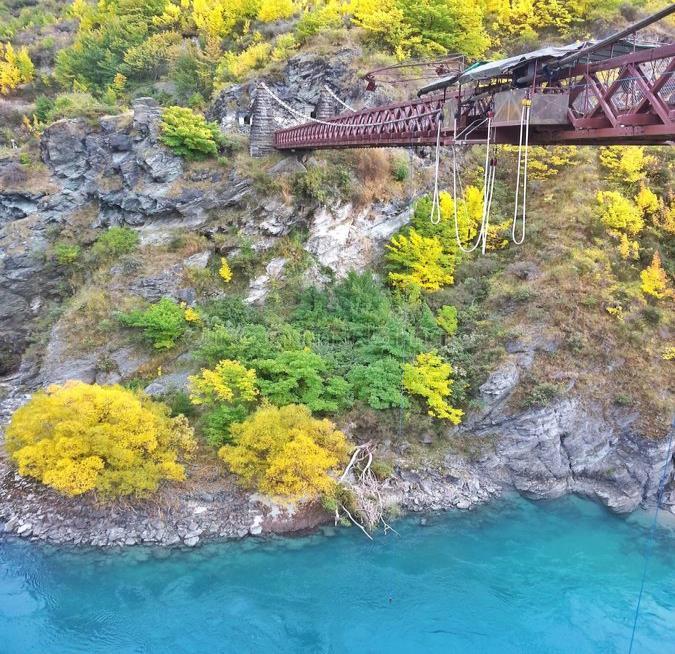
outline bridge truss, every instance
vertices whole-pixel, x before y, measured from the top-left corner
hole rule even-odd
[[[659,144],[675,140],[675,44],[646,48],[592,62],[592,57],[577,58],[572,65],[551,74],[535,60],[532,84],[515,88],[511,79],[497,77],[464,87],[460,84],[418,99],[342,114],[329,120],[309,122],[274,132],[273,145],[278,150],[292,150],[435,145],[440,122],[440,144],[485,142],[487,116],[491,118],[491,140],[496,143],[518,144],[519,132],[518,116],[520,103],[526,98],[531,101],[530,144]]]

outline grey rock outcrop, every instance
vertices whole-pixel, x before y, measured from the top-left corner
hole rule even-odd
[[[522,372],[532,366],[535,349],[551,348],[551,341],[541,335],[509,348],[519,353],[510,355],[480,388],[483,411],[468,420],[464,431],[490,443],[480,462],[481,469],[500,484],[513,486],[526,496],[537,499],[557,497],[567,493],[577,493],[598,500],[615,512],[629,512],[640,506],[653,506],[665,463],[667,479],[673,480],[673,458],[666,464],[668,439],[650,439],[634,429],[638,413],[628,413],[618,408],[610,412],[572,393],[547,405],[513,413],[505,408]]]

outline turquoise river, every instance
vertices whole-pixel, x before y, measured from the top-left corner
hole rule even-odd
[[[591,502],[573,499],[536,503],[510,498],[468,513],[455,512],[429,517],[423,528],[415,518],[397,523],[399,535],[378,536],[372,543],[355,529],[327,529],[308,537],[212,544],[190,551],[162,551],[142,548],[110,552],[59,550],[31,542],[0,542],[0,653],[5,654],[92,654],[343,653],[574,653],[627,652],[649,530],[649,516],[615,517]],[[664,523],[655,532],[633,653],[675,653],[675,525]]]

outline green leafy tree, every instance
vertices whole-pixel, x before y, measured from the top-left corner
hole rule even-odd
[[[262,395],[278,406],[295,403],[301,403],[318,412],[336,412],[350,403],[350,385],[344,378],[331,376],[326,362],[322,357],[306,348],[302,350],[292,350],[282,352],[272,359],[258,361],[259,387]]]
[[[160,140],[178,155],[191,160],[196,160],[217,155],[218,151],[218,146],[221,140],[220,130],[216,124],[208,121],[202,116],[187,108],[172,106],[165,110],[162,116]]]
[[[402,367],[400,362],[393,358],[382,358],[368,365],[356,365],[349,374],[349,380],[352,385],[355,397],[375,409],[381,410],[396,407],[407,407],[408,403],[402,392]]]
[[[184,315],[184,309],[170,298],[163,298],[145,310],[138,310],[123,314],[119,318],[122,324],[143,330],[144,337],[151,342],[155,349],[169,349],[175,346],[176,342],[185,332],[187,325]]]

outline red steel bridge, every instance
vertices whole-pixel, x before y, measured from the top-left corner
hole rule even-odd
[[[442,69],[449,75],[422,88],[416,99],[357,111],[349,111],[325,120],[316,120],[276,131],[272,143],[277,150],[292,150],[411,146],[486,142],[489,128],[492,143],[518,144],[522,121],[521,106],[527,103],[529,110],[529,144],[628,144],[660,144],[675,140],[675,43],[650,43],[637,40],[635,32],[675,11],[673,5],[606,39],[560,47],[549,47],[508,59],[478,64],[464,68],[460,56]],[[375,81],[367,78],[372,88]]]

